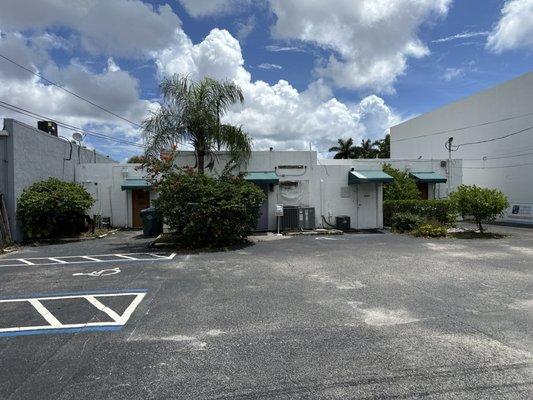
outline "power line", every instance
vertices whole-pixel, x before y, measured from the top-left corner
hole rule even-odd
[[[0,54],[0,58],[1,58],[36,76],[50,84],[70,94],[83,101],[84,101],[101,110],[122,120],[127,122],[137,127],[137,128],[141,128],[141,125],[113,112],[106,108],[68,89],[57,83],[52,81],[40,74],[24,66],[9,58],[4,55]]]
[[[533,165],[533,163],[521,163],[523,164],[505,165],[501,166],[481,167],[461,167],[463,169],[492,169],[511,168],[515,167],[528,166]],[[461,168],[460,167],[456,167],[459,168]]]
[[[484,126],[500,122],[521,118],[528,116],[533,115],[533,112],[529,112],[524,114],[513,116],[491,121],[489,121],[477,124],[462,127],[446,130],[439,131],[427,134],[424,134],[416,136],[398,139],[393,140],[391,137],[391,142],[399,142],[437,135],[440,135],[448,133],[455,132],[472,128]]]
[[[529,130],[533,129],[533,125],[529,127],[525,128],[502,136],[494,138],[471,142],[462,143],[458,145],[451,145],[451,151],[455,151],[459,150],[460,147],[465,146],[485,143],[492,142],[497,140],[501,140],[515,135],[520,134]],[[449,150],[447,146],[448,146],[448,142],[445,142],[445,147]]]
[[[85,133],[87,135],[123,144],[137,147],[142,148],[146,147],[137,143],[122,139],[116,138],[103,134],[88,130],[53,119],[17,106],[0,100],[0,107],[4,108],[35,119],[40,120],[40,119],[55,122],[59,126],[72,131],[77,131]]]

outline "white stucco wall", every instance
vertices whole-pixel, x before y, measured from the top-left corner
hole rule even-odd
[[[463,180],[465,184],[470,184],[502,190],[513,204],[533,205],[533,128],[533,113],[533,71],[515,79],[415,118],[391,128],[391,157],[396,158],[448,159],[448,153],[444,146],[445,141],[453,136],[455,145],[497,138],[526,129],[529,129],[504,139],[478,144],[462,146],[451,154],[454,159],[463,159]],[[509,211],[506,219],[521,222],[509,217]]]
[[[140,164],[83,164],[76,167],[76,181],[82,184],[95,199],[95,203],[90,211],[91,215],[97,214],[103,217],[111,217],[111,226],[118,227],[132,227],[132,210],[131,191],[121,189],[123,181],[127,179],[143,179],[145,176],[145,172],[139,169]],[[152,202],[156,195],[155,191],[150,191],[150,198]]]
[[[71,182],[76,179],[75,170],[79,164],[88,163],[115,163],[115,161],[86,148],[80,147],[28,125],[12,119],[4,119],[4,134],[0,136],[0,146],[1,166],[0,191],[5,194],[9,218],[15,241],[22,241],[22,234],[16,216],[16,203],[23,190],[35,182],[54,177],[62,180]]]
[[[323,226],[322,214],[330,224],[335,225],[335,216],[346,215],[350,216],[352,228],[379,228],[383,227],[382,202],[382,184],[348,185],[348,173],[353,168],[361,170],[381,170],[384,162],[402,169],[409,168],[413,171],[434,171],[446,175],[438,160],[427,161],[415,160],[384,160],[380,159],[366,160],[318,160],[315,151],[259,151],[253,152],[246,169],[249,172],[275,171],[279,178],[281,185],[274,185],[268,195],[269,230],[276,230],[277,222],[274,209],[277,204],[315,207],[315,226]],[[97,200],[92,212],[107,217],[112,217],[112,226],[131,227],[131,202],[130,191],[121,191],[121,184],[126,179],[142,179],[145,173],[138,169],[138,164],[85,164],[77,167],[76,172],[77,180],[85,185]],[[297,182],[303,189],[296,201],[292,201],[281,193],[283,182]],[[185,152],[179,155],[176,162],[180,167],[195,166],[194,154]],[[222,170],[227,159],[226,155],[222,154],[217,157],[212,173],[217,174]],[[461,182],[460,167],[454,171],[453,184],[458,186]],[[152,191],[152,199],[157,194]],[[442,194],[444,190],[437,190]]]

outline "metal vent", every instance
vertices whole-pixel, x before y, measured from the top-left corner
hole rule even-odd
[[[283,206],[283,212],[284,212],[281,223],[283,230],[296,230],[299,226],[298,221],[299,217],[298,216],[298,207],[294,206]]]
[[[315,208],[306,207],[304,208],[300,208],[299,211],[299,228],[305,230],[311,230],[315,229]]]

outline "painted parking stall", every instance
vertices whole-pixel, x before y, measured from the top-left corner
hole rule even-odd
[[[47,266],[73,264],[96,263],[136,262],[141,261],[157,261],[172,260],[176,255],[176,253],[124,253],[122,254],[109,254],[87,255],[77,255],[46,257],[28,257],[18,258],[0,259],[0,268],[5,267]]]
[[[35,295],[30,297],[0,298],[0,337],[24,336],[33,335],[109,331],[118,331],[126,324],[147,293],[147,289],[132,289],[130,290],[102,291]]]

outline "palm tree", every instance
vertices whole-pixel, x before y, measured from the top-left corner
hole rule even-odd
[[[348,140],[338,139],[338,145],[332,147],[327,151],[332,152],[336,152],[334,159],[346,159],[353,158],[354,152],[353,139],[351,138],[346,139]]]
[[[375,146],[375,142],[373,142],[369,139],[363,139],[360,146],[358,147],[360,152],[360,158],[374,158],[377,154],[377,150],[373,147]]]
[[[386,134],[385,138],[380,140],[375,141],[373,144],[378,150],[378,158],[390,158],[390,134]]]
[[[230,161],[228,165],[236,166],[248,160],[251,154],[251,138],[239,127],[221,123],[221,118],[229,109],[233,105],[244,101],[242,90],[234,83],[227,81],[219,81],[207,77],[199,81],[192,80],[187,77],[177,74],[163,79],[160,85],[163,97],[163,101],[159,109],[143,122],[143,131],[147,149],[146,156],[154,158],[159,158],[161,154],[176,150],[178,146],[185,143],[192,146],[196,155],[198,172],[203,173],[206,167],[205,162],[206,155],[210,157],[212,166],[215,152],[221,150],[227,150],[230,154]]]

